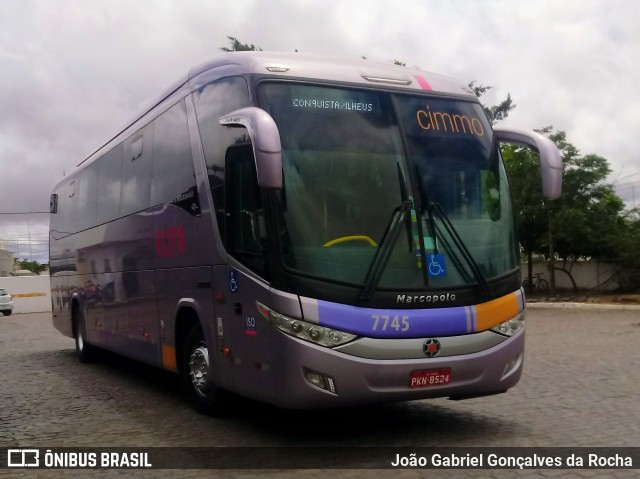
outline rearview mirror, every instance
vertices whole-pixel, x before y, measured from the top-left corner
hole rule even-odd
[[[245,127],[248,131],[252,143],[259,186],[265,188],[282,189],[282,167],[281,146],[279,132],[274,120],[266,111],[256,107],[247,107],[232,112],[218,119],[221,125],[231,127]]]
[[[513,143],[528,146],[538,152],[540,160],[543,197],[547,200],[552,200],[557,198],[561,195],[562,185],[563,166],[560,153],[557,147],[551,140],[539,133],[518,130],[494,129],[494,134],[497,141],[505,143]]]

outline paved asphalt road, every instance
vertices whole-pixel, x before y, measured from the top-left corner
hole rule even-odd
[[[417,446],[640,446],[640,310],[560,309],[531,308],[528,315],[525,369],[521,382],[507,394],[459,402],[443,399],[330,411],[289,412],[246,400],[238,400],[231,419],[206,418],[193,411],[182,396],[176,376],[110,355],[98,364],[83,365],[76,360],[73,341],[52,329],[50,314],[26,314],[0,317],[0,447],[295,446],[386,446],[390,447]],[[331,473],[343,477],[512,477],[517,474],[532,477],[640,477],[640,470],[533,470],[517,471],[477,470],[473,471],[359,470],[323,471],[319,468],[311,470],[201,470],[118,471],[114,470],[0,471],[0,477],[254,477],[325,477]],[[248,452],[245,464],[249,467],[253,458]]]

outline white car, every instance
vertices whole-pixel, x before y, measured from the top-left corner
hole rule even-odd
[[[4,288],[0,288],[0,311],[6,316],[11,315],[13,308],[13,304],[12,297]]]

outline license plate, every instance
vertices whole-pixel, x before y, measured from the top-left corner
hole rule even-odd
[[[410,388],[420,388],[436,386],[449,384],[451,379],[451,368],[445,368],[447,369],[413,371],[410,375]]]

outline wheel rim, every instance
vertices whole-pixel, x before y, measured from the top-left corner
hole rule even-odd
[[[206,388],[209,365],[208,350],[205,344],[201,344],[190,354],[189,368],[190,376],[193,387],[197,394],[202,397],[206,396]]]

